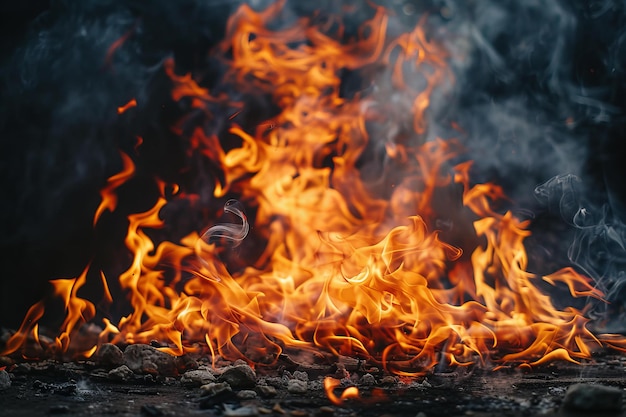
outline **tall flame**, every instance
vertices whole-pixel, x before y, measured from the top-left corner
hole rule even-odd
[[[337,21],[318,26],[305,18],[278,30],[269,29],[283,6],[279,1],[260,13],[243,4],[229,20],[225,39],[213,52],[229,66],[222,82],[239,93],[268,95],[280,111],[251,129],[237,123],[246,106],[201,86],[191,75],[177,75],[173,59],[164,64],[173,84],[172,99],[186,100],[212,118],[214,106],[226,103],[238,109],[227,120],[229,137],[239,139],[240,146],[223,146],[226,139],[197,127],[190,136],[177,126],[182,138],[189,142],[189,152],[208,159],[222,170],[213,187],[216,200],[236,195],[240,203],[229,202],[223,211],[239,216],[239,223],[215,224],[205,233],[194,232],[177,242],[153,242],[145,230],[164,226],[159,212],[172,199],[191,198],[183,190],[167,197],[165,191],[149,211],[130,215],[126,245],[133,255],[131,266],[118,279],[134,310],[115,324],[107,318],[99,342],[138,343],[157,339],[169,345],[162,349],[175,355],[193,351],[259,364],[272,363],[285,348],[312,349],[363,357],[399,375],[414,375],[440,364],[461,365],[479,362],[492,368],[514,362],[534,366],[553,360],[577,362],[590,357],[593,350],[603,346],[625,349],[626,340],[615,335],[593,335],[583,312],[572,307],[558,309],[539,284],[566,285],[572,298],[604,296],[591,281],[569,267],[543,277],[529,271],[524,241],[530,234],[527,222],[492,208],[493,203],[506,198],[500,186],[470,183],[471,161],[458,163],[463,148],[454,140],[421,141],[427,129],[426,115],[434,89],[450,80],[444,49],[428,39],[421,23],[412,32],[388,39],[388,15],[383,7],[375,8],[355,39],[339,41],[345,32]],[[53,350],[67,352],[73,332],[94,316],[94,305],[76,295],[86,276],[87,270],[76,280],[54,280],[55,293],[64,300],[67,316]],[[459,245],[447,241],[440,215],[441,197],[463,189],[453,227],[465,234]],[[94,218],[96,223],[103,211],[116,209],[115,189],[133,175],[135,165],[123,153],[124,169],[109,180]],[[246,267],[232,268],[226,258],[238,253],[227,241],[242,241],[253,226],[254,237],[264,244],[260,255],[248,258],[241,248]],[[23,325],[6,346],[4,354],[18,351],[44,312],[41,302],[30,309]],[[342,71],[358,71],[372,86],[350,96],[342,93]],[[375,149],[385,161],[376,181],[366,181],[362,159],[367,150]],[[335,400],[336,404],[359,395],[351,390]],[[400,102],[407,114],[398,114],[398,106],[389,102],[390,97]],[[326,388],[331,394],[337,383],[329,378]],[[110,299],[106,278],[101,274],[106,296]],[[243,207],[254,213],[253,219],[246,216]],[[175,275],[165,280],[166,269]],[[89,356],[93,350],[73,354]]]

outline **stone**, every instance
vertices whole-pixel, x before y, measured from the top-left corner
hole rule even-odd
[[[308,389],[307,382],[299,379],[293,379],[288,382],[287,389],[289,393],[299,394],[303,394],[308,392]]]
[[[120,366],[124,364],[124,354],[115,344],[105,343],[99,347],[96,353],[95,358],[97,364],[104,367],[108,369],[112,369]]]
[[[329,406],[323,406],[319,408],[319,412],[318,415],[320,417],[329,417],[333,416],[335,412],[333,408]]]
[[[254,388],[256,384],[256,375],[253,369],[248,364],[241,364],[225,369],[219,377],[217,381],[226,382],[234,389],[243,389]]]
[[[117,368],[112,369],[108,374],[108,377],[113,380],[122,381],[128,381],[134,378],[134,373],[127,365],[122,365]]]
[[[178,357],[175,357],[174,361],[179,373],[184,373],[190,370],[194,370],[199,368],[199,365],[197,361],[187,355],[183,355]]]
[[[202,386],[199,388],[203,391],[203,395],[213,395],[218,394],[224,391],[232,391],[232,390],[229,384],[225,382],[221,382],[223,383],[209,383]]]
[[[166,376],[172,376],[177,375],[177,369],[174,357],[166,353],[160,351],[150,345],[140,344],[134,344],[127,347],[124,352],[124,364],[131,370],[136,373],[144,373],[161,375]]]
[[[199,387],[207,384],[211,382],[215,382],[216,380],[215,376],[211,372],[207,370],[192,370],[184,373],[181,378],[180,381],[182,385],[193,387]]]
[[[388,376],[390,375],[384,377],[380,380],[380,384],[386,386],[393,385],[397,384],[398,381],[397,377],[391,376]]]
[[[256,407],[241,407],[233,409],[226,408],[223,415],[229,417],[244,417],[259,416],[258,411]]]
[[[257,398],[257,393],[253,390],[242,390],[238,392],[237,392],[236,396],[240,399],[253,399]]]
[[[293,377],[296,379],[303,381],[308,382],[309,378],[307,373],[302,371],[297,371],[297,370],[293,372]]]
[[[232,390],[230,386],[227,383],[223,382],[221,383],[210,383],[202,386],[201,389],[203,392],[199,405],[200,409],[208,409],[217,405],[221,405],[237,400],[236,394]]]
[[[11,379],[9,373],[5,370],[1,370],[0,373],[0,390],[4,390],[9,388],[11,385]]]
[[[277,390],[274,386],[264,385],[257,385],[255,389],[258,394],[262,397],[267,398],[275,397],[277,394]]]
[[[594,384],[575,384],[569,387],[565,395],[563,402],[563,407],[569,410],[601,412],[614,411],[620,411],[622,407],[622,397],[623,391],[618,388]]]
[[[375,377],[371,374],[370,373],[366,373],[360,378],[359,383],[363,386],[372,386],[376,385],[376,381]]]

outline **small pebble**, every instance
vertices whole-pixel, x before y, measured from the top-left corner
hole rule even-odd
[[[207,370],[190,370],[183,374],[180,380],[181,384],[185,386],[199,387],[207,384],[211,382],[215,382],[216,380],[215,376]]]
[[[323,406],[319,408],[319,414],[317,414],[321,417],[330,417],[334,415],[335,411],[332,407],[327,406]]]
[[[227,369],[219,376],[218,381],[222,382],[226,382],[234,389],[239,389],[254,388],[256,384],[256,375],[253,369],[248,364],[241,364]]]
[[[241,408],[231,409],[227,409],[225,410],[223,415],[225,416],[232,417],[245,417],[258,416],[258,412],[256,408],[257,407],[239,407]]]
[[[620,411],[622,407],[622,390],[618,388],[594,384],[584,384],[575,384],[569,387],[565,395],[563,402],[563,407],[570,410],[593,411],[597,412]]]
[[[116,368],[124,364],[124,355],[122,351],[115,344],[106,343],[101,345],[96,352],[95,358],[97,363],[102,366],[108,369]]]
[[[108,372],[109,379],[120,381],[128,381],[134,378],[134,373],[127,365],[122,365]]]
[[[393,376],[385,376],[380,380],[381,385],[393,385],[397,383],[397,378]]]
[[[369,373],[365,373],[360,379],[360,384],[364,386],[374,386],[376,383],[375,377]]]
[[[303,394],[308,392],[307,382],[299,379],[293,379],[288,382],[287,389],[289,393],[298,394]]]
[[[274,413],[281,414],[285,414],[285,410],[283,409],[279,403],[275,403],[273,407],[272,406],[272,410]]]
[[[11,385],[11,379],[9,373],[5,370],[1,370],[0,373],[0,390],[4,390],[9,388]]]
[[[293,373],[293,377],[296,379],[303,381],[308,382],[309,378],[307,373],[302,371],[294,371]]]
[[[201,386],[200,388],[203,392],[203,395],[214,395],[220,393],[224,391],[232,391],[231,387],[228,383],[224,382],[220,383],[209,383]]]
[[[141,344],[134,344],[126,347],[124,354],[124,364],[134,372],[152,374],[156,375],[171,376],[177,375],[178,371],[176,365],[174,357],[149,345]]]
[[[238,399],[253,399],[257,398],[257,393],[253,390],[242,390],[236,393]]]
[[[266,398],[273,397],[277,395],[277,390],[275,387],[267,385],[257,385],[255,389],[258,394],[262,397]]]

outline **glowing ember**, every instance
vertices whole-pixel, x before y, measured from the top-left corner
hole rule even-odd
[[[124,105],[119,107],[118,108],[117,110],[118,114],[121,114],[125,112],[129,109],[137,106],[137,102],[134,98],[132,99]]]
[[[165,70],[173,83],[172,99],[186,102],[212,119],[218,106],[233,108],[224,118],[231,143],[224,147],[225,138],[199,128],[186,135],[180,125],[175,128],[189,144],[189,152],[201,155],[222,171],[214,186],[214,199],[238,198],[227,203],[204,234],[200,229],[177,242],[154,243],[145,231],[165,225],[158,213],[172,200],[194,198],[176,185],[157,182],[163,194],[149,211],[130,215],[125,244],[134,256],[128,269],[118,277],[120,285],[127,292],[132,312],[115,323],[106,319],[99,343],[148,343],[155,339],[167,344],[168,353],[202,352],[256,364],[273,363],[284,348],[311,349],[366,358],[399,375],[417,375],[442,362],[448,365],[482,364],[493,368],[512,363],[533,366],[553,360],[580,361],[602,346],[624,348],[626,341],[615,335],[593,335],[587,328],[588,319],[573,307],[558,309],[538,285],[564,283],[573,298],[603,296],[590,280],[567,267],[543,278],[528,271],[524,239],[529,236],[528,223],[492,208],[494,202],[506,198],[497,184],[470,184],[471,162],[454,163],[463,151],[455,140],[420,141],[427,129],[426,114],[434,88],[449,80],[444,50],[427,39],[422,26],[390,40],[387,35],[388,16],[383,8],[377,8],[354,39],[339,41],[343,30],[337,22],[317,26],[303,19],[284,29],[268,29],[282,8],[280,2],[259,13],[244,5],[229,19],[226,38],[214,52],[229,68],[222,81],[240,94],[268,95],[279,110],[273,117],[251,128],[237,122],[246,115],[245,105],[221,94],[213,95],[190,75],[177,75],[173,60],[165,61]],[[94,304],[77,296],[87,277],[87,268],[78,279],[53,281],[55,294],[62,299],[67,315],[51,351],[88,358],[97,346],[78,351],[71,346],[73,335],[96,314]],[[105,210],[116,210],[116,189],[133,175],[134,163],[123,153],[124,168],[101,190],[102,201],[93,219],[97,222]],[[45,312],[43,301],[30,308],[21,327],[5,346],[4,355],[19,350],[31,334],[38,338],[37,323]],[[468,234],[456,244],[443,230],[440,206],[453,207],[453,198],[440,200],[458,187],[462,192],[454,227]],[[341,72],[357,71],[374,86],[349,96],[341,92]],[[374,181],[366,180],[361,158],[370,147],[380,151],[386,162]],[[246,258],[245,249],[234,248],[250,231],[263,246],[260,255]],[[339,382],[330,378],[324,382],[330,399],[336,404],[359,395],[357,390],[345,390],[339,398],[332,392]],[[106,299],[113,302],[105,275],[100,274]],[[389,103],[391,95],[405,106],[405,115]],[[234,223],[216,223],[220,215],[236,215]],[[233,267],[229,259],[236,256],[246,265]],[[397,128],[408,119],[409,133]],[[372,132],[384,132],[385,137],[374,136]],[[120,113],[133,105],[120,106]]]

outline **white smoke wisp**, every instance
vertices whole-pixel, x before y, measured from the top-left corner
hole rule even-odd
[[[224,206],[224,212],[234,214],[242,220],[242,224],[230,223],[223,223],[212,226],[207,231],[203,233],[200,239],[209,245],[217,239],[222,239],[231,243],[231,247],[235,247],[239,246],[249,233],[249,224],[245,213],[242,204],[238,201],[234,199],[229,199]]]

